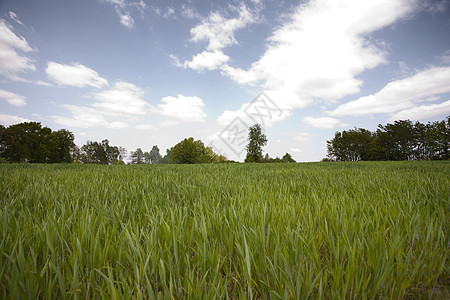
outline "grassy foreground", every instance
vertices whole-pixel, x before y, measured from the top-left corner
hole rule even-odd
[[[293,299],[312,298],[353,299],[378,298],[401,299],[429,297],[448,298],[449,273],[448,258],[449,242],[450,162],[367,162],[362,163],[258,164],[101,166],[91,165],[0,165],[0,298],[48,298],[205,299],[218,298]]]

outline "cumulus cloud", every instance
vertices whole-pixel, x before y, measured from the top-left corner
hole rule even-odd
[[[194,97],[184,96],[180,94],[176,97],[169,96],[162,98],[163,104],[158,104],[156,110],[158,114],[179,120],[183,121],[198,122],[204,122],[207,116],[203,109],[205,105],[202,99],[198,97],[192,96]]]
[[[194,42],[207,41],[208,43],[206,50],[194,56],[190,61],[186,61],[182,64],[178,64],[187,68],[191,68],[195,70],[200,70],[204,69],[213,70],[223,66],[230,58],[221,51],[225,47],[238,43],[234,36],[236,30],[246,27],[247,25],[256,21],[256,15],[249,10],[244,4],[243,4],[238,7],[233,7],[234,10],[238,11],[238,16],[235,18],[225,18],[221,13],[217,12],[211,13],[202,23],[191,29],[191,41]],[[179,59],[175,57],[177,61]]]
[[[31,122],[31,120],[22,117],[11,115],[0,114],[0,124],[7,126],[14,124],[25,122]]]
[[[78,63],[75,63],[71,65],[67,65],[59,64],[55,62],[49,62],[46,69],[46,72],[50,79],[60,85],[66,85],[78,87],[83,87],[90,86],[96,88],[102,88],[108,85],[107,80],[99,76],[99,75],[96,71]]]
[[[225,126],[231,124],[235,119],[239,119],[239,121],[244,123],[248,126],[258,123],[265,127],[271,127],[276,123],[284,120],[293,113],[284,106],[279,106],[265,93],[261,93],[250,103],[244,103],[239,110],[226,110],[217,118],[217,123]]]
[[[391,116],[390,121],[399,120],[407,120],[405,119],[413,120],[417,120],[429,118],[441,115],[447,116],[450,115],[450,100],[448,100],[439,104],[423,105],[400,111]]]
[[[12,80],[19,81],[27,81],[18,75],[29,70],[33,71],[36,70],[33,60],[22,54],[34,51],[36,49],[31,48],[25,38],[21,36],[17,36],[12,30],[13,28],[6,23],[6,21],[0,19],[0,74]]]
[[[186,69],[188,67],[194,70],[201,70],[205,69],[212,70],[217,68],[225,63],[229,60],[229,57],[219,50],[216,50],[212,52],[208,51],[204,51],[196,55],[189,61],[185,61],[183,65]]]
[[[239,29],[243,28],[250,23],[255,22],[255,17],[244,4],[239,7],[239,16],[236,18],[227,19],[217,12],[212,13],[205,21],[193,28],[191,30],[192,41],[196,42],[204,40],[208,41],[207,51],[208,50],[212,51],[221,49],[232,44],[236,44],[237,42],[234,36],[234,32]]]
[[[140,88],[133,84],[125,82],[116,82],[113,88],[94,94],[94,98],[98,101],[93,104],[93,106],[105,112],[117,115],[124,114],[139,115],[143,115],[149,107],[149,104],[145,101],[141,99],[143,92]]]
[[[59,124],[70,127],[88,128],[91,127],[103,127],[115,129],[125,128],[129,126],[126,123],[117,121],[111,122],[106,120],[102,111],[89,107],[84,106],[68,105],[63,105],[63,107],[71,111],[72,115],[72,118],[68,118],[60,116],[53,116],[54,121]]]
[[[304,4],[300,4],[289,20],[271,35],[268,46],[264,54],[247,69],[240,68],[225,64],[220,67],[222,73],[241,85],[260,85],[268,96],[279,106],[288,111],[298,108],[303,108],[318,99],[333,102],[346,96],[359,92],[363,82],[355,77],[366,70],[385,62],[385,53],[366,38],[367,34],[392,24],[403,17],[408,16],[415,8],[414,1],[396,0],[363,1],[357,0],[317,0]]]
[[[0,89],[0,99],[4,99],[5,100],[10,104],[14,106],[19,107],[24,106],[26,103],[26,97],[10,92],[3,90]]]
[[[331,129],[339,125],[339,126],[344,127],[349,125],[342,123],[341,122],[341,121],[335,118],[329,117],[316,117],[308,116],[302,119],[303,123],[320,129]]]
[[[433,67],[417,73],[413,76],[399,80],[392,81],[376,93],[348,102],[337,107],[335,110],[328,112],[329,115],[336,116],[346,116],[344,115],[358,116],[377,113],[393,113],[402,110],[412,109],[419,102],[426,101],[437,95],[450,92],[450,67]]]
[[[269,39],[269,45],[263,56],[252,64],[248,70],[231,67],[223,67],[221,71],[240,84],[247,84],[262,81],[262,86],[266,91],[281,95],[287,94],[291,96],[288,104],[293,108],[305,106],[311,99],[321,99],[331,101],[359,92],[362,81],[358,80],[355,76],[384,62],[384,53],[374,45],[364,38],[365,34],[375,31],[392,23],[411,12],[414,8],[411,1],[397,0],[362,1],[356,0],[319,0],[310,2],[306,5],[301,4],[288,22],[279,29],[275,31]],[[277,103],[286,101],[284,97],[277,97]]]

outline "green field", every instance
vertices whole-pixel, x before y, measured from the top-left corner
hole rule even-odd
[[[61,165],[0,164],[0,298],[41,298],[210,299],[305,299],[376,299],[449,298],[449,254],[450,161],[436,162],[380,162],[348,163],[261,164],[158,165],[108,166],[71,164]]]

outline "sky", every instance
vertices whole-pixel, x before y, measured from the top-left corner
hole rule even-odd
[[[244,161],[249,126],[260,122],[269,141],[263,151],[274,157],[289,153],[298,161],[318,161],[326,156],[326,141],[333,138],[335,132],[356,128],[376,129],[378,125],[407,119],[424,123],[442,120],[450,115],[450,2],[443,0],[312,0],[308,1],[278,0],[215,1],[135,0],[0,0],[0,124],[5,126],[26,121],[36,121],[55,130],[64,128],[74,132],[76,145],[82,146],[87,141],[109,140],[110,145],[125,147],[129,153],[139,148],[148,152],[156,144],[164,156],[166,150],[187,137],[193,137],[230,159]]]

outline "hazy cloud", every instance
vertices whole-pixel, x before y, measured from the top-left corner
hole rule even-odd
[[[36,70],[33,60],[22,54],[23,53],[31,52],[35,50],[29,46],[27,41],[24,37],[18,36],[12,31],[13,28],[7,24],[4,20],[0,19],[0,74],[12,80],[19,81],[27,81],[18,75],[29,70]]]
[[[342,123],[341,122],[341,121],[335,118],[329,117],[316,117],[308,116],[304,118],[303,118],[302,122],[305,124],[321,129],[330,129],[334,128],[339,125],[339,126],[344,127],[349,125]]]
[[[14,106],[19,107],[24,106],[26,103],[26,97],[10,92],[3,90],[0,89],[0,99],[4,99],[5,100],[10,104]]]
[[[0,114],[0,124],[7,126],[14,124],[25,122],[31,122],[31,120],[22,117],[11,115]]]
[[[429,118],[442,115],[445,117],[450,115],[450,100],[448,100],[439,104],[423,105],[400,111],[391,116],[390,121],[399,120],[407,120],[405,119],[413,120],[417,120]]]
[[[105,119],[105,115],[102,111],[90,107],[70,105],[66,105],[68,104],[62,106],[72,112],[72,118],[68,118],[60,116],[53,116],[54,121],[59,124],[70,127],[88,128],[91,127],[103,127],[117,129],[129,127],[126,123],[117,121],[110,122]]]
[[[346,116],[344,115],[358,116],[377,113],[391,113],[412,108],[419,102],[426,101],[437,95],[450,92],[450,67],[433,67],[417,73],[413,76],[390,82],[377,93],[359,98],[359,99],[348,102],[339,106],[328,114],[334,116]]]

